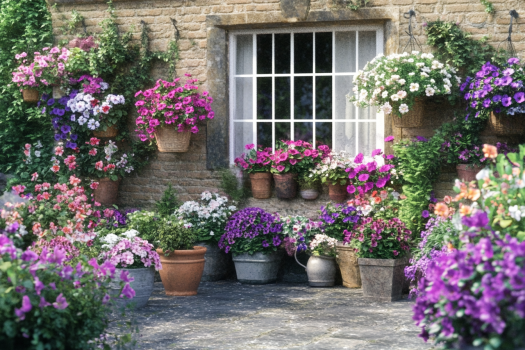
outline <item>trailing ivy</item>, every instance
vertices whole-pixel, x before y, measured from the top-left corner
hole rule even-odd
[[[485,12],[486,12],[490,14],[494,14],[495,12],[494,6],[493,5],[490,1],[486,0],[480,0],[481,4],[485,7]]]
[[[15,164],[17,164],[24,144],[49,139],[53,135],[50,120],[40,113],[40,109],[23,102],[21,93],[17,85],[11,83],[12,77],[11,73],[17,66],[15,59],[15,53],[26,52],[31,56],[35,50],[45,46],[50,46],[53,41],[51,19],[45,0],[0,0],[0,135],[0,144],[2,148],[0,155],[0,172],[7,172],[12,171]]]

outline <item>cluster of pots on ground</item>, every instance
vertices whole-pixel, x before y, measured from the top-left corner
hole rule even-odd
[[[402,298],[403,292],[407,286],[405,281],[404,268],[408,264],[408,259],[375,259],[357,258],[352,248],[339,244],[337,248],[337,257],[311,255],[306,266],[300,263],[295,256],[297,263],[305,268],[308,278],[308,282],[311,287],[333,287],[336,283],[336,276],[339,269],[342,279],[342,286],[349,288],[362,288],[364,297],[373,301],[394,301]],[[165,294],[169,296],[190,296],[197,295],[198,288],[201,281],[206,282],[224,280],[230,271],[231,257],[214,245],[203,244],[191,250],[177,250],[166,256],[162,250],[157,250],[161,260],[162,268],[159,272],[165,290]],[[285,252],[281,249],[270,254],[256,253],[252,255],[248,254],[241,254],[233,257],[237,279],[240,283],[251,284],[267,284],[276,282]],[[124,305],[132,303],[137,307],[142,307],[146,305],[153,291],[154,286],[155,272],[154,268],[127,269],[129,276],[135,278],[131,285],[136,294],[132,300],[118,299]],[[115,294],[119,291],[119,284],[115,282]],[[116,271],[119,276],[121,271]]]

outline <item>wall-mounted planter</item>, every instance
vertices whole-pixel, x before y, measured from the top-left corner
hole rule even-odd
[[[494,134],[503,136],[506,135],[519,135],[525,132],[525,114],[506,115],[505,113],[497,113],[491,112],[489,119],[489,123],[490,127]]]
[[[108,127],[107,128],[105,131],[101,130],[97,130],[93,131],[93,135],[98,138],[113,138],[117,136],[118,134],[118,130],[116,126],[117,125],[112,125]]]
[[[101,178],[96,181],[99,183],[98,188],[94,190],[94,195],[95,201],[100,203],[100,204],[108,206],[116,204],[118,195],[118,190],[121,179],[120,178],[116,181],[112,181],[109,177],[106,178]]]
[[[394,122],[394,126],[398,128],[414,128],[423,126],[424,119],[425,105],[425,101],[422,99],[416,99],[414,104],[410,110],[410,111],[405,114],[401,117],[392,114],[392,118]]]
[[[24,102],[29,103],[37,103],[39,99],[39,94],[38,90],[34,89],[26,89],[22,91],[22,93]]]
[[[191,134],[191,132],[179,132],[173,127],[160,127],[155,131],[155,135],[157,142],[159,152],[178,153],[187,152],[189,149]]]

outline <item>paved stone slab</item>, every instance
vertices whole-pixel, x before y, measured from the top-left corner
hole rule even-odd
[[[147,306],[133,313],[140,326],[139,349],[215,349],[234,350],[257,349],[305,349],[326,350],[347,349],[372,350],[414,350],[433,349],[416,336],[420,332],[411,319],[413,302],[406,300],[389,303],[370,302],[363,298],[361,290],[348,289],[343,287],[325,288],[311,288],[304,284],[244,285],[233,281],[201,282],[198,295],[191,297],[166,297],[161,283],[156,283],[154,292]]]

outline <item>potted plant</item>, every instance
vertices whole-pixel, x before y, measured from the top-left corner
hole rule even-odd
[[[68,73],[65,69],[65,63],[67,62],[69,55],[67,48],[61,48],[56,47],[50,48],[45,47],[39,52],[34,52],[33,59],[28,58],[28,54],[25,52],[15,55],[15,59],[21,63],[13,74],[12,81],[22,88],[23,97],[25,102],[36,103],[39,99],[39,92],[37,88],[43,86],[57,85],[67,78]]]
[[[469,112],[466,117],[478,117],[481,113],[490,112],[489,120],[492,130],[496,135],[515,135],[522,134],[525,130],[525,123],[523,120],[525,96],[525,90],[523,86],[525,75],[518,58],[510,58],[504,66],[498,66],[491,62],[485,63],[475,77],[467,77],[466,81],[460,87],[460,91],[465,93],[464,98],[469,102]]]
[[[240,167],[249,174],[252,192],[253,197],[257,199],[266,199],[271,197],[271,182],[272,176],[270,172],[270,165],[271,161],[269,158],[272,152],[272,148],[260,148],[256,149],[254,144],[245,145],[246,153],[235,159],[235,164]]]
[[[384,155],[380,149],[377,149],[372,152],[371,157],[365,156],[360,152],[353,160],[353,165],[349,168],[346,171],[350,180],[350,184],[347,188],[348,193],[353,194],[357,192],[360,196],[364,196],[366,193],[370,193],[375,189],[382,190],[386,185],[395,171],[395,166],[392,164],[383,164],[389,157]]]
[[[371,207],[367,206],[363,207],[344,204],[335,204],[330,203],[325,207],[321,207],[319,219],[323,233],[329,237],[337,240],[337,262],[341,272],[344,287],[351,288],[361,288],[361,278],[354,249],[344,244],[350,241],[350,233],[360,220],[361,216],[370,212]]]
[[[447,98],[450,102],[454,103],[458,93],[457,84],[461,82],[454,68],[437,61],[431,53],[420,53],[414,50],[412,53],[394,54],[387,56],[381,55],[368,62],[364,69],[357,74],[354,79],[353,96],[349,100],[359,107],[378,106],[386,114],[392,114],[395,127],[420,127],[423,123],[425,99]]]
[[[116,274],[123,282],[129,282],[131,287],[135,292],[135,296],[132,300],[136,307],[140,308],[146,305],[153,291],[154,284],[155,270],[161,270],[162,267],[158,253],[153,249],[153,245],[138,237],[138,231],[132,229],[118,235],[114,233],[110,233],[97,239],[100,243],[100,251],[99,260],[111,262],[116,268]],[[120,286],[113,280],[112,288],[117,295],[120,291]],[[129,304],[131,300],[123,300],[125,305]]]
[[[205,91],[201,93],[197,92],[196,79],[191,79],[191,74],[184,74],[189,78],[184,85],[179,83],[180,78],[176,78],[173,82],[158,80],[154,87],[143,92],[139,90],[135,95],[138,99],[135,104],[139,115],[136,120],[137,133],[141,141],[149,141],[155,137],[160,152],[188,152],[191,133],[197,133],[199,130],[197,124],[206,120],[214,118],[214,113],[211,108],[213,98]]]
[[[282,226],[279,222],[278,217],[266,212],[260,208],[245,208],[233,214],[226,225],[225,232],[220,239],[219,243],[219,247],[227,253],[232,251],[237,277],[240,283],[259,284],[273,283],[277,280],[277,276],[282,256],[282,252],[279,248],[283,240],[282,231]]]
[[[306,173],[299,177],[298,181],[300,193],[302,198],[306,200],[316,200],[319,195],[319,191],[320,183],[314,173]]]
[[[345,170],[354,166],[353,160],[347,156],[345,150],[340,152],[331,152],[329,156],[323,159],[322,163],[318,163],[312,172],[321,179],[322,184],[328,184],[329,192],[329,196],[332,201],[339,203],[344,202],[348,196],[347,187],[349,179],[347,171]]]
[[[297,141],[278,141],[275,153],[270,156],[271,162],[271,171],[275,180],[276,192],[277,197],[281,199],[290,199],[295,197],[297,192],[297,185],[296,180],[299,174],[306,173],[316,166],[314,165],[329,154],[329,147],[325,145],[319,146],[318,150],[314,149],[312,145],[307,142],[299,140]]]
[[[227,222],[232,213],[237,210],[236,206],[228,204],[228,198],[221,196],[217,193],[211,193],[206,191],[201,194],[201,201],[188,201],[184,203],[175,211],[174,215],[186,225],[193,228],[197,235],[196,240],[200,246],[206,247],[205,264],[202,281],[217,281],[225,278],[228,271],[229,260],[227,255],[219,249],[218,243],[223,233]]]
[[[92,178],[94,182],[92,185],[94,192],[95,201],[104,205],[112,205],[116,204],[118,195],[118,190],[121,179],[131,173],[134,169],[133,165],[134,155],[119,151],[116,143],[110,140],[103,143],[97,137],[93,137],[81,147],[81,157],[79,161],[88,176]]]
[[[386,219],[369,216],[362,219],[357,227],[351,232],[344,232],[349,234],[350,246],[355,250],[359,266],[364,296],[374,301],[393,301],[401,298],[404,284],[404,269],[407,264],[406,256],[409,250],[408,244],[412,233],[399,218]]]
[[[309,245],[309,251],[311,254],[307,264],[306,269],[308,275],[309,285],[312,287],[330,287],[334,286],[337,269],[335,258],[336,256],[336,248],[337,240],[326,235],[322,234],[316,234]]]
[[[164,286],[166,295],[175,296],[187,296],[196,295],[203,272],[205,263],[204,257],[207,249],[204,247],[195,245],[197,234],[193,228],[178,221],[174,218],[168,218],[162,220],[158,226],[155,238],[155,242],[158,247],[157,252],[160,256],[163,269],[159,271]]]

